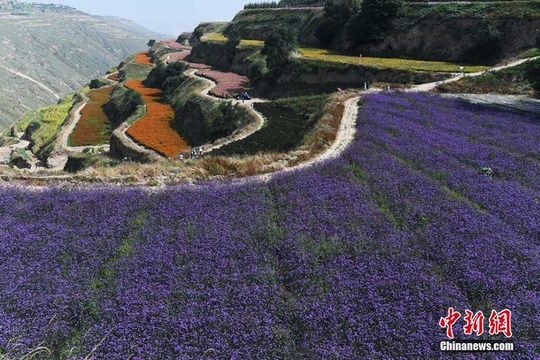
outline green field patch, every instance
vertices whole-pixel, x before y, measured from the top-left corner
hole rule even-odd
[[[328,95],[311,96],[284,99],[263,103],[259,103],[255,104],[255,108],[265,117],[265,123],[263,128],[245,139],[226,145],[212,153],[216,155],[254,155],[258,153],[287,152],[296,148],[302,144],[306,136],[313,128],[322,114]]]
[[[26,132],[30,139],[33,145],[31,149],[35,154],[43,151],[48,152],[52,151],[52,146],[57,135],[58,130],[63,123],[75,101],[74,94],[69,94],[61,99],[58,104],[44,107],[31,112],[25,116],[21,122],[15,125],[15,132]]]

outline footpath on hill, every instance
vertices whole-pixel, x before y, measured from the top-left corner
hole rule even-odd
[[[236,141],[246,138],[262,128],[264,121],[263,115],[254,109],[253,104],[259,102],[263,102],[266,100],[253,98],[249,100],[225,99],[218,98],[209,94],[210,91],[218,85],[216,82],[205,77],[196,75],[197,69],[191,69],[186,74],[191,77],[206,82],[206,87],[199,91],[199,95],[209,98],[215,101],[225,101],[245,107],[255,118],[255,122],[250,123],[232,134],[226,137],[217,140],[209,144],[202,145],[207,153],[209,152]]]
[[[518,95],[506,95],[484,94],[440,94],[443,96],[458,97],[463,98],[471,102],[476,103],[487,104],[504,108],[533,113],[540,115],[540,100],[534,99],[526,96]],[[489,72],[499,71],[505,69],[517,66],[529,61],[540,59],[540,56],[529,58],[516,60],[503,65],[494,67],[488,70],[480,72],[464,74],[462,73],[457,74],[453,77],[439,82],[435,82],[418,85],[406,90],[407,91],[431,91],[441,84],[445,84],[455,82],[467,77],[476,77],[481,76]]]
[[[227,137],[218,140],[210,144],[203,145],[206,153],[236,141],[246,138],[262,128],[264,121],[264,117],[253,108],[254,103],[266,101],[262,99],[238,100],[218,97],[211,91],[220,84],[204,75],[204,70],[211,71],[207,65],[187,62],[185,59],[191,49],[171,46],[171,49],[180,50],[166,55],[161,59],[168,63],[175,61],[182,61],[187,63],[191,68],[186,75],[204,82],[206,86],[198,91],[198,94],[216,101],[230,101],[244,107],[254,115],[255,121]],[[356,131],[356,120],[358,115],[360,95],[349,99],[344,104],[345,108],[335,140],[327,150],[311,159],[300,164],[267,174],[248,177],[243,180],[252,180],[267,181],[278,174],[308,167],[313,165],[339,156],[354,138]],[[68,154],[72,152],[79,152],[90,147],[68,147],[68,138],[80,117],[80,112],[88,102],[88,98],[83,95],[82,99],[70,112],[66,124],[61,133],[59,145],[49,159],[49,170],[56,171],[61,170],[65,164]],[[540,113],[540,103],[533,99],[529,102],[525,102],[520,98],[515,97],[511,99],[507,96],[474,95],[454,95],[461,96],[476,102],[494,103],[502,106],[515,108]],[[430,91],[439,85],[460,80],[464,77],[472,77],[484,75],[485,71],[466,74],[460,73],[444,81],[422,84],[409,88],[404,91]],[[504,65],[495,67],[486,71],[497,71],[519,65],[531,59],[521,59]],[[24,148],[29,145],[21,140],[19,144],[10,147],[0,148],[0,154],[8,154],[15,148]],[[141,151],[152,151],[140,145],[132,141],[134,146]],[[33,161],[31,172],[38,170],[37,161]],[[384,89],[372,88],[363,93],[381,91]],[[120,130],[125,137],[129,139],[125,132],[129,126],[125,126]],[[100,146],[96,148],[108,151],[108,147]],[[527,105],[515,105],[519,103]],[[110,73],[105,76],[110,77]]]
[[[80,92],[81,100],[71,109],[65,122],[60,129],[58,136],[60,140],[57,143],[56,148],[47,160],[47,169],[51,171],[59,171],[63,170],[68,160],[69,153],[79,153],[88,150],[103,152],[109,152],[110,148],[110,145],[89,146],[76,146],[74,147],[69,145],[69,137],[70,137],[81,118],[81,112],[88,104],[90,100],[87,94],[83,92]],[[103,81],[109,83],[108,88],[117,82],[108,78],[112,75],[111,74],[107,74],[99,78]]]

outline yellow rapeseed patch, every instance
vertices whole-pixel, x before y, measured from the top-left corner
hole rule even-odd
[[[464,72],[468,73],[484,71],[490,68],[486,66],[464,66],[460,64],[434,61],[412,60],[407,59],[391,58],[360,57],[343,55],[337,52],[325,49],[311,48],[300,48],[299,53],[304,57],[308,59],[313,59],[333,62],[355,64],[360,64],[366,66],[376,67],[397,68],[416,70],[444,72]]]
[[[461,72],[470,73],[488,70],[489,66],[480,66],[466,65],[437,61],[431,61],[391,58],[365,57],[360,57],[344,55],[334,51],[325,49],[303,47],[298,49],[300,54],[305,58],[340,63],[357,64],[371,67],[390,68],[395,68],[411,70],[442,72]],[[221,33],[209,33],[202,37],[202,41],[211,41],[224,42],[229,39]],[[240,44],[250,46],[264,46],[264,41],[258,40],[249,40],[243,39]]]
[[[217,41],[224,42],[228,40],[229,39],[222,34],[220,33],[209,33],[204,35],[201,38],[202,41]]]
[[[242,39],[240,43],[241,45],[252,46],[258,46],[263,47],[264,45],[264,41],[260,40],[250,40]]]
[[[203,41],[207,41],[224,42],[228,41],[228,38],[224,35],[220,33],[210,33],[203,35],[201,39]],[[254,40],[242,39],[240,43],[240,45],[251,46],[264,46],[264,41],[260,40]]]

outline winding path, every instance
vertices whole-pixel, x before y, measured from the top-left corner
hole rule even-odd
[[[417,85],[413,86],[406,91],[430,91],[434,89],[441,84],[445,84],[457,81],[465,77],[475,77],[480,76],[488,72],[495,71],[499,71],[508,68],[517,66],[531,60],[535,60],[540,58],[540,56],[532,57],[533,58],[522,59],[510,62],[507,64],[495,67],[488,70],[474,73],[462,73],[454,74],[455,76],[445,80]]]
[[[362,96],[356,96],[345,101],[345,108],[335,142],[323,153],[303,163],[267,174],[247,177],[240,179],[234,179],[232,183],[243,183],[247,181],[268,181],[279,174],[309,167],[313,165],[339,156],[354,139],[356,132],[356,122],[359,110],[358,102]],[[209,95],[209,91],[218,84],[212,80],[196,75],[197,69],[192,69],[185,72],[189,76],[202,81],[207,85],[198,92],[202,96],[210,98],[215,101],[231,101],[247,108],[254,116],[256,121],[239,130],[230,136],[216,141],[211,144],[204,145],[206,153],[225,145],[245,138],[262,128],[264,121],[263,116],[252,108],[252,104],[258,102],[265,102],[261,99],[253,99],[244,101],[222,99]],[[52,170],[60,170],[64,159],[67,161],[67,154],[71,151],[77,151],[88,147],[68,147],[67,140],[80,117],[80,112],[89,100],[84,94],[83,99],[68,115],[69,119],[66,128],[62,131],[60,145],[53,155],[53,161]],[[443,81],[421,84],[405,90],[407,91],[429,91],[442,84],[457,81],[464,77],[480,76],[486,72],[457,74],[453,77]],[[143,152],[154,153],[154,152],[134,142],[125,133],[129,125],[125,123],[116,131],[121,131],[124,137],[130,141],[136,148]],[[527,61],[540,58],[540,57],[517,60],[501,66],[495,67],[486,71],[497,71],[522,64]],[[22,148],[28,146],[27,142],[22,141],[15,147]],[[0,154],[7,153],[5,148],[0,148]],[[371,89],[366,92],[382,91],[380,89]],[[54,161],[55,156],[62,161]],[[489,99],[504,99],[507,97],[494,98]],[[498,100],[503,102],[506,100]],[[14,146],[9,149],[11,151]]]
[[[199,91],[199,95],[212,99],[214,101],[232,102],[234,104],[239,104],[248,110],[255,118],[255,122],[250,123],[234,132],[233,134],[217,140],[210,144],[203,145],[205,152],[209,152],[231,143],[245,138],[260,130],[264,124],[264,119],[262,115],[253,108],[253,104],[263,102],[266,100],[260,99],[253,99],[244,101],[233,99],[222,99],[209,95],[209,91],[217,85],[217,83],[207,78],[196,75],[197,69],[192,69],[186,72],[186,74],[191,77],[206,82],[206,87]]]

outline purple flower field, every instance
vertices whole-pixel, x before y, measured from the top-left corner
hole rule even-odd
[[[300,359],[533,359],[540,356],[540,123],[533,118],[426,94],[378,93],[364,98],[360,114],[357,139],[339,159],[305,170],[278,176],[269,182],[234,185],[222,181],[152,190],[125,187],[55,188],[32,190],[16,187],[0,187],[0,358],[17,359],[43,346],[36,358],[67,359]],[[451,307],[464,314],[466,309],[486,315],[484,335],[464,335],[462,318],[452,327],[457,340],[496,340],[514,343],[514,353],[443,353],[438,342],[448,339],[439,321]],[[487,334],[489,313],[506,309],[512,310],[512,338]]]

